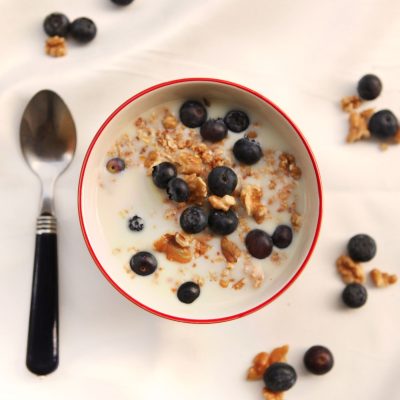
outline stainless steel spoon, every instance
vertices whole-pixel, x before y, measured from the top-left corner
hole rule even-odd
[[[53,195],[55,183],[60,174],[67,168],[73,157],[76,146],[76,128],[71,114],[67,106],[57,94],[49,90],[42,90],[33,97],[28,104],[23,114],[20,127],[20,141],[22,152],[26,161],[32,170],[38,177],[41,183],[41,205],[40,214],[37,220],[35,253],[31,300],[26,364],[28,369],[35,374],[44,375],[52,372],[57,368],[59,359],[58,348],[58,287],[57,234]]]

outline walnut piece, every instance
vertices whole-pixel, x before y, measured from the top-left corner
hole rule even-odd
[[[352,96],[347,96],[341,99],[341,102],[340,102],[342,110],[349,113],[359,108],[363,101],[359,96],[354,95]]]
[[[181,174],[193,174],[200,175],[203,170],[203,166],[202,159],[197,155],[188,151],[183,151],[178,154],[176,161],[178,168],[178,172]]]
[[[245,283],[244,278],[242,278],[236,282],[232,285],[233,289],[238,290],[242,289],[245,285]]]
[[[162,123],[165,129],[175,129],[178,123],[177,119],[171,114],[167,114],[162,121]]]
[[[236,205],[236,201],[234,197],[229,195],[224,195],[223,197],[219,197],[215,195],[213,195],[208,198],[208,200],[213,208],[219,210],[228,211],[230,207]]]
[[[299,180],[301,177],[302,173],[301,168],[297,166],[295,158],[293,155],[285,152],[283,152],[279,157],[279,170],[282,171],[285,175],[290,176],[295,180]]]
[[[302,225],[302,217],[300,213],[298,212],[296,207],[297,207],[295,202],[293,202],[290,207],[289,210],[291,214],[291,223],[294,231],[297,232],[299,231]]]
[[[267,389],[268,388],[263,388],[263,389],[262,393],[265,400],[283,400],[284,396],[284,392],[272,392]]]
[[[241,252],[239,248],[235,243],[231,241],[226,237],[222,237],[220,242],[221,248],[222,253],[226,259],[229,263],[236,263],[241,254]]]
[[[370,117],[374,111],[373,109],[368,109],[360,113],[354,111],[350,113],[349,118],[349,129],[348,134],[346,139],[347,143],[352,143],[358,141],[362,139],[368,139],[371,135],[368,129],[368,121]]]
[[[197,258],[207,253],[208,251],[211,247],[207,242],[211,240],[213,238],[210,236],[205,236],[201,237],[196,237],[194,240],[194,256]]]
[[[182,177],[188,185],[190,193],[189,201],[197,204],[202,205],[207,197],[207,185],[201,177],[199,177],[195,174],[191,174],[183,176]]]
[[[354,262],[349,256],[343,255],[337,259],[336,264],[337,270],[341,276],[343,282],[347,284],[356,282],[357,283],[361,283],[365,282],[365,276],[364,271],[361,264]]]
[[[175,235],[175,240],[178,245],[183,248],[189,247],[193,240],[193,236],[189,234],[181,232],[177,232]]]
[[[285,345],[280,347],[276,348],[269,354],[265,352],[258,353],[254,358],[252,362],[252,366],[248,370],[247,376],[247,380],[260,380],[262,377],[265,371],[272,363],[281,362],[287,362],[287,354],[289,350],[289,345]]]
[[[158,152],[154,150],[152,151],[150,151],[146,156],[144,160],[144,166],[148,169],[148,174],[151,174],[153,166],[159,163],[159,158],[160,156]]]
[[[67,48],[65,38],[57,36],[52,36],[46,40],[45,49],[46,54],[47,54],[53,57],[61,57],[66,55],[67,53]]]
[[[246,211],[248,215],[253,217],[258,224],[262,223],[268,215],[268,210],[266,206],[261,204],[261,200],[263,193],[261,187],[257,185],[248,185],[243,187],[240,196],[240,198],[245,207]]]
[[[379,271],[381,270],[374,268],[376,269],[371,270],[370,275],[373,282],[376,287],[382,288],[396,283],[398,278],[397,279],[397,275],[393,274],[389,274],[385,272]]]
[[[167,233],[153,243],[153,248],[157,251],[165,253],[168,260],[175,261],[181,263],[189,263],[192,259],[192,253],[190,247],[183,247],[177,242],[176,237],[177,234],[171,234]]]

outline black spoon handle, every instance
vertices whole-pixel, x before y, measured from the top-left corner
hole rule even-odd
[[[59,359],[58,348],[58,274],[56,218],[51,215],[47,214],[39,216],[37,223],[34,267],[32,288],[27,353],[26,364],[28,369],[33,373],[39,375],[45,375],[51,373],[57,368]]]

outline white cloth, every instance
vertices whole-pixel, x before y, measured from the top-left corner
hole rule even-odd
[[[343,287],[333,264],[351,235],[362,232],[370,233],[378,242],[378,255],[367,267],[376,266],[388,271],[400,273],[399,257],[400,145],[382,153],[376,143],[345,144],[346,117],[337,105],[342,96],[354,93],[356,82],[364,73],[373,72],[383,78],[384,90],[379,99],[371,103],[374,107],[391,109],[400,116],[400,55],[398,45],[400,34],[400,2],[393,0],[327,0],[323,1],[255,0],[137,0],[129,7],[115,8],[109,0],[62,0],[18,1],[0,0],[1,53],[0,72],[0,230],[1,252],[0,307],[0,398],[5,400],[102,399],[126,400],[179,399],[261,399],[261,383],[244,381],[245,371],[255,353],[286,343],[291,346],[289,361],[298,370],[299,380],[286,399],[330,400],[345,399],[400,399],[399,285],[383,290],[370,288],[367,306],[357,310],[344,309],[338,300]],[[78,223],[76,201],[78,176],[85,151],[96,130],[116,106],[142,89],[159,82],[189,76],[219,77],[246,85],[272,99],[290,115],[307,137],[319,161],[324,187],[324,216],[321,236],[312,260],[296,283],[279,299],[255,314],[233,322],[209,326],[187,325],[160,319],[131,304],[109,285],[94,265],[85,247]],[[60,320],[60,367],[52,375],[39,379],[24,368],[34,246],[34,224],[38,209],[39,184],[25,164],[19,149],[18,129],[22,111],[33,94],[44,87],[59,93],[70,107],[78,127],[78,144],[76,156],[71,166],[58,182],[56,200],[59,230]],[[99,33],[93,43],[81,47],[70,42],[68,57],[56,59],[45,56],[43,49],[45,37],[41,27],[44,16],[53,11],[65,12],[71,18],[87,15],[97,23]],[[313,344],[323,344],[331,349],[335,357],[335,368],[324,377],[310,376],[302,366],[302,355]]]

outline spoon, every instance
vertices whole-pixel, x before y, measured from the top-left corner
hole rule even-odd
[[[40,213],[37,219],[35,252],[27,350],[26,365],[31,372],[38,375],[45,375],[52,372],[57,368],[59,359],[58,348],[58,285],[57,234],[53,195],[56,180],[69,165],[73,157],[76,146],[76,128],[71,114],[65,103],[56,93],[49,90],[42,90],[33,97],[28,104],[23,114],[20,127],[20,143],[23,155],[27,163],[40,180],[41,184],[41,204]]]

